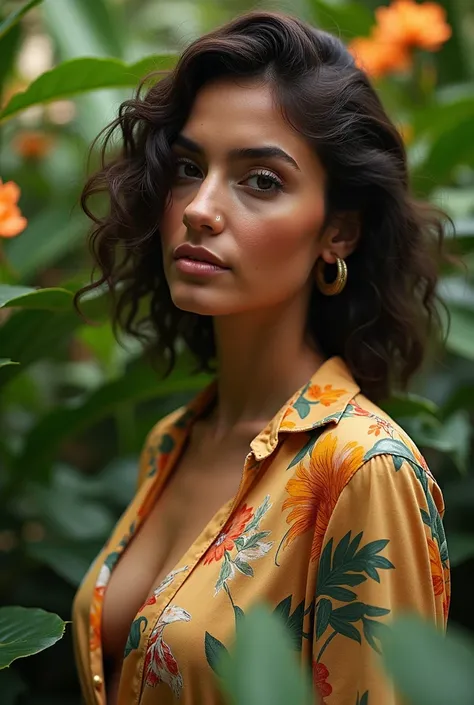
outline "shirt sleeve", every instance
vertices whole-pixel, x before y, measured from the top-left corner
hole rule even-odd
[[[324,705],[401,705],[405,702],[397,693],[383,669],[380,657],[380,634],[393,617],[400,613],[413,612],[433,622],[441,629],[445,629],[449,602],[449,566],[442,518],[444,507],[441,492],[426,468],[400,457],[388,454],[373,457],[362,465],[342,491],[327,526],[317,569],[315,628],[313,643],[313,671],[315,684]]]

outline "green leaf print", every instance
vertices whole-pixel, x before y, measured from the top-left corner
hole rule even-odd
[[[110,571],[112,571],[120,556],[119,552],[114,551],[107,556],[104,562],[104,563]]]
[[[175,442],[172,436],[168,434],[164,434],[162,437],[158,448],[159,452],[166,454],[171,452],[175,446]]]
[[[311,408],[310,404],[302,395],[294,402],[293,406],[297,411],[300,419],[305,419],[309,415]]]
[[[124,652],[124,659],[130,654],[132,650],[138,649],[140,642],[141,636],[146,629],[148,624],[148,620],[143,616],[141,616],[133,621],[128,635],[126,644]],[[143,629],[140,627],[143,623]]]
[[[239,571],[245,575],[249,577],[253,577],[254,573],[253,569],[248,562],[236,558],[234,561],[234,564]]]
[[[415,464],[418,465],[415,457],[409,448],[405,443],[397,439],[385,438],[377,441],[367,452],[364,457],[364,461],[367,461],[378,455],[384,454],[385,455],[397,456]],[[396,464],[394,469],[399,470],[402,464],[401,462],[398,466]]]
[[[305,605],[304,600],[297,605],[292,614],[291,612],[292,594],[279,603],[274,610],[274,614],[278,615],[288,630],[294,649],[300,651],[302,647],[303,633],[303,627],[305,612]]]
[[[289,465],[288,464],[287,471],[293,467],[299,463],[307,454],[311,455],[314,447],[319,437],[324,430],[325,430],[323,426],[316,432],[312,433],[310,438],[307,444],[306,443],[295,456]]]
[[[316,613],[316,639],[318,639],[323,635],[326,630],[328,626],[332,611],[332,605],[331,601],[325,598],[321,598],[318,602]]]
[[[206,631],[205,636],[205,653],[207,662],[213,671],[218,675],[220,675],[220,665],[224,659],[229,657],[229,653],[226,647],[221,642]]]
[[[222,563],[220,572],[218,580],[216,584],[216,588],[215,589],[216,593],[220,591],[224,586],[226,581],[232,574],[232,569],[231,562],[229,557],[229,553],[226,551],[224,555],[224,559]]]
[[[270,502],[270,496],[266,495],[261,505],[257,508],[253,517],[249,522],[242,533],[246,534],[251,531],[257,530],[260,522],[265,514],[269,509],[271,505]]]
[[[359,699],[359,693],[357,696],[357,700],[356,705],[369,705],[369,691],[366,691]]]
[[[379,570],[394,569],[393,565],[386,557],[378,555],[390,543],[384,539],[372,541],[361,547],[363,532],[359,533],[353,539],[349,531],[340,541],[333,552],[333,538],[329,540],[322,552],[318,574],[316,593],[317,602],[316,607],[315,634],[318,641],[330,626],[333,630],[323,645],[316,660],[319,662],[324,651],[337,634],[361,643],[361,633],[354,623],[361,622],[365,638],[371,647],[378,651],[378,646],[375,640],[379,632],[385,625],[369,618],[381,617],[389,614],[390,610],[380,607],[366,604],[356,600],[357,593],[343,586],[357,586],[369,578],[380,583]],[[347,603],[334,609],[330,599]]]
[[[242,622],[245,618],[245,614],[242,609],[238,606],[234,604],[234,613],[235,617],[236,629],[237,630],[242,623]]]

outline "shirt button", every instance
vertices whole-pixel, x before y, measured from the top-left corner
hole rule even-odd
[[[97,689],[101,687],[103,681],[101,677],[101,676],[96,674],[96,675],[93,676],[93,681],[94,685]]]

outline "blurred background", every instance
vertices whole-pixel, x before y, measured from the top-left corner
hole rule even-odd
[[[90,279],[91,262],[85,245],[88,223],[77,202],[86,177],[89,146],[99,131],[113,118],[121,101],[131,96],[140,78],[153,68],[166,68],[191,40],[240,13],[257,8],[287,10],[341,36],[367,69],[407,145],[415,194],[442,206],[454,220],[458,237],[447,232],[447,249],[464,263],[444,265],[439,289],[452,318],[444,347],[434,346],[427,362],[407,395],[396,395],[383,405],[406,429],[422,449],[445,494],[447,509],[445,521],[453,570],[452,621],[474,631],[474,462],[472,432],[474,411],[474,0],[443,0],[430,4],[407,0],[400,4],[374,0],[297,0],[257,4],[239,0],[0,0],[0,22],[16,9],[22,17],[9,32],[0,27],[0,603],[42,607],[69,619],[74,591],[134,491],[138,454],[147,432],[159,418],[191,397],[208,380],[190,375],[189,361],[183,358],[172,376],[162,383],[143,359],[138,343],[124,338],[118,344],[108,322],[105,296],[91,297],[84,309],[94,324],[86,324],[73,310],[72,293]],[[64,639],[46,651],[0,672],[1,705],[79,705],[79,695],[69,628]],[[390,30],[397,35],[391,44],[380,33],[380,7],[391,7]]]

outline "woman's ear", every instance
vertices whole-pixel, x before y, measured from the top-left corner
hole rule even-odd
[[[327,264],[335,264],[337,258],[345,259],[354,252],[359,242],[361,234],[361,223],[359,214],[356,212],[345,212],[336,215],[327,226],[322,236],[321,249],[321,256]]]

